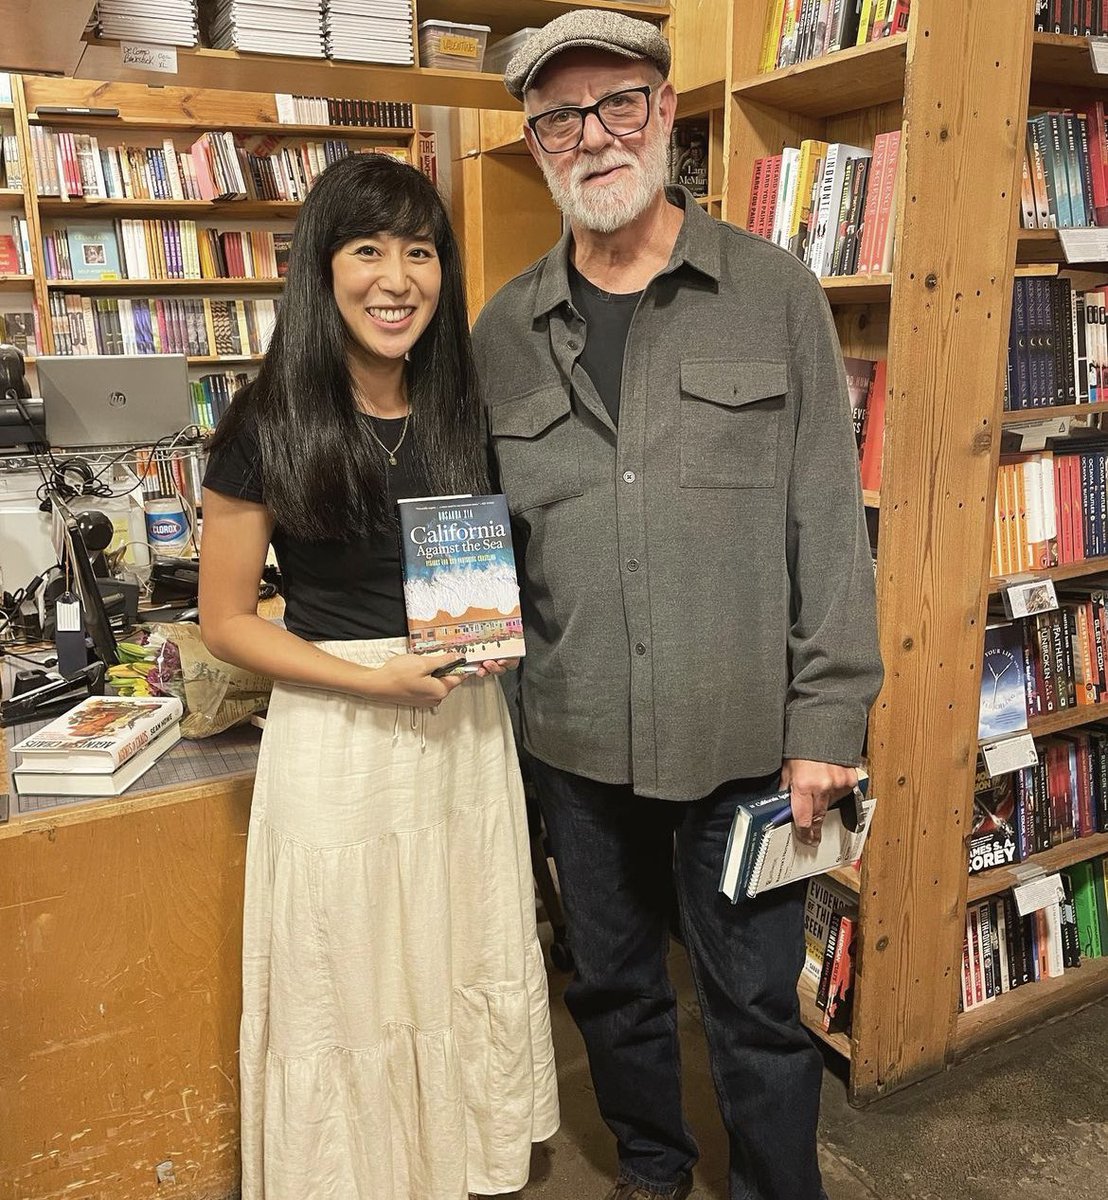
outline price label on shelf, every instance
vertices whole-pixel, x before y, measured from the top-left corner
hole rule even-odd
[[[999,739],[982,745],[981,750],[989,774],[994,777],[1035,765],[1038,761],[1038,755],[1032,735],[1028,732],[1014,737]]]
[[[1065,896],[1060,874],[1056,873],[1034,879],[1013,888],[1013,896],[1020,916],[1024,916],[1063,901]]]
[[[1054,583],[1051,579],[1033,579],[1022,581],[1014,581],[1003,588],[1002,594],[1006,615],[1012,619],[1025,617],[1057,609],[1058,603]]]
[[[1090,55],[1093,71],[1098,74],[1108,74],[1108,38],[1102,37],[1090,37],[1088,40]]]
[[[122,66],[153,72],[176,74],[178,70],[176,47],[150,44],[121,42],[120,46]]]

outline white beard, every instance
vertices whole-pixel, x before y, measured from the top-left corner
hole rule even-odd
[[[571,223],[597,233],[611,233],[631,223],[647,209],[665,185],[668,169],[668,145],[665,138],[656,135],[650,139],[640,158],[616,144],[595,155],[580,155],[566,178],[559,176],[548,159],[543,157],[540,163],[554,201]],[[586,175],[623,165],[628,168],[625,178],[618,183],[589,187],[584,182]]]

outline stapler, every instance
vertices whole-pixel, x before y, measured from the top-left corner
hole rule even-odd
[[[199,561],[194,559],[156,557],[152,565],[150,579],[152,588],[151,602],[156,605],[167,605],[175,602],[195,605],[198,596],[199,582]]]
[[[0,704],[0,726],[7,727],[21,723],[53,717],[65,712],[87,697],[104,694],[106,669],[103,663],[97,661],[78,671],[64,677],[53,677],[38,669],[17,672],[12,698]]]

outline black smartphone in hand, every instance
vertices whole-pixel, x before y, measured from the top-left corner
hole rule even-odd
[[[458,667],[466,663],[467,659],[463,656],[434,669],[431,673],[431,677],[440,678],[450,674],[455,671]]]

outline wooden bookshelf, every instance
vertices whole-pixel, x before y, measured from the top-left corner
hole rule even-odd
[[[307,138],[311,140],[375,141],[388,142],[410,139],[414,131],[412,127],[387,128],[366,126],[285,124],[278,121],[250,123],[216,119],[209,121],[162,119],[133,119],[118,117],[55,114],[29,115],[29,124],[70,129],[80,129],[95,133],[124,137],[129,133],[163,130],[173,133],[201,133],[209,131],[227,131],[239,135],[268,135],[276,137]]]
[[[885,685],[872,713],[868,742],[872,793],[880,800],[862,866],[849,1092],[853,1104],[869,1102],[945,1068],[955,1057],[967,880],[965,838],[973,796],[982,633],[985,625],[1002,400],[1018,235],[1017,221],[1023,138],[1013,136],[1026,119],[1031,73],[1033,0],[1018,0],[1003,22],[982,22],[963,0],[917,0],[908,33],[765,74],[758,73],[769,0],[758,0],[730,28],[724,218],[745,224],[755,161],[808,138],[866,146],[880,133],[901,130],[893,264],[888,277],[822,281],[833,304],[843,354],[889,362],[881,493],[862,497],[880,516],[876,585]],[[1057,238],[1025,239],[1040,257],[1056,256]]]
[[[0,275],[0,291],[24,291],[33,290],[35,283],[35,277],[31,275]]]
[[[827,873],[834,881],[857,894],[861,887],[861,876],[855,865],[851,865],[841,868],[834,868]]]
[[[714,195],[706,195],[696,197],[696,202],[699,206],[707,208],[714,204],[718,204],[722,202],[722,194],[716,194]]]
[[[1026,984],[979,1007],[957,1015],[953,1045],[953,1059],[957,1061],[988,1046],[1009,1040],[1037,1026],[1048,1023],[1103,998],[1108,991],[1108,958],[1083,961],[1079,967],[1067,970],[1059,977]]]
[[[237,216],[246,219],[295,218],[301,207],[300,201],[274,201],[247,199],[214,201],[192,200],[124,199],[99,198],[95,197],[63,199],[56,197],[39,197],[38,202],[39,213],[52,217],[72,216],[79,220],[134,217],[174,217],[193,218]]]
[[[1094,73],[1087,39],[1083,37],[1035,32],[1033,36],[1031,67],[1032,97],[1035,90],[1045,85],[1058,86],[1068,89],[1105,89],[1107,77]]]
[[[908,35],[903,34],[762,75],[747,76],[732,84],[732,94],[746,101],[781,109],[803,116],[822,118],[883,104],[903,98],[904,90]]]
[[[225,364],[237,364],[253,362],[260,362],[264,356],[259,354],[249,354],[245,355],[197,356],[187,355],[189,366],[219,366]]]
[[[677,119],[723,110],[725,98],[725,86],[723,80],[718,80],[678,93]]]
[[[1026,571],[1003,577],[993,577],[990,581],[990,593],[995,594],[1011,584],[1026,582],[1035,579],[1050,579],[1056,582],[1086,578],[1108,572],[1108,557],[1098,557],[1052,567]]]
[[[1006,426],[1072,416],[1094,416],[1108,412],[1108,403],[1087,404],[1055,406],[1006,412],[1001,413],[1001,423]]]
[[[1030,866],[1040,867],[1049,874],[1108,853],[1108,833],[1101,833],[1069,841],[1031,856],[1020,865],[992,868],[969,877],[966,900],[971,903],[1007,890],[1021,882],[1018,868]]]
[[[273,89],[275,80],[303,95],[408,102],[415,104],[484,109],[518,109],[522,106],[505,90],[501,74],[333,61],[324,59],[258,54],[224,50],[178,48],[176,83],[185,88],[265,93]],[[85,80],[150,83],[150,73],[121,65],[120,43],[93,39],[86,44],[75,74]]]
[[[158,293],[184,291],[189,292],[224,291],[268,291],[284,288],[285,279],[254,278],[250,279],[219,279],[185,279],[153,280],[129,279],[90,281],[74,280],[48,280],[45,287],[52,291],[91,292],[96,293],[137,292]]]
[[[1075,705],[1046,716],[1028,718],[1028,729],[1036,738],[1073,729],[1099,721],[1108,719],[1108,700],[1094,705]]]
[[[22,207],[24,202],[24,194],[21,189],[7,188],[0,188],[0,209],[17,209]]]
[[[831,304],[875,304],[888,303],[891,299],[893,280],[892,274],[872,274],[870,275],[839,276],[823,277],[820,281]]]

